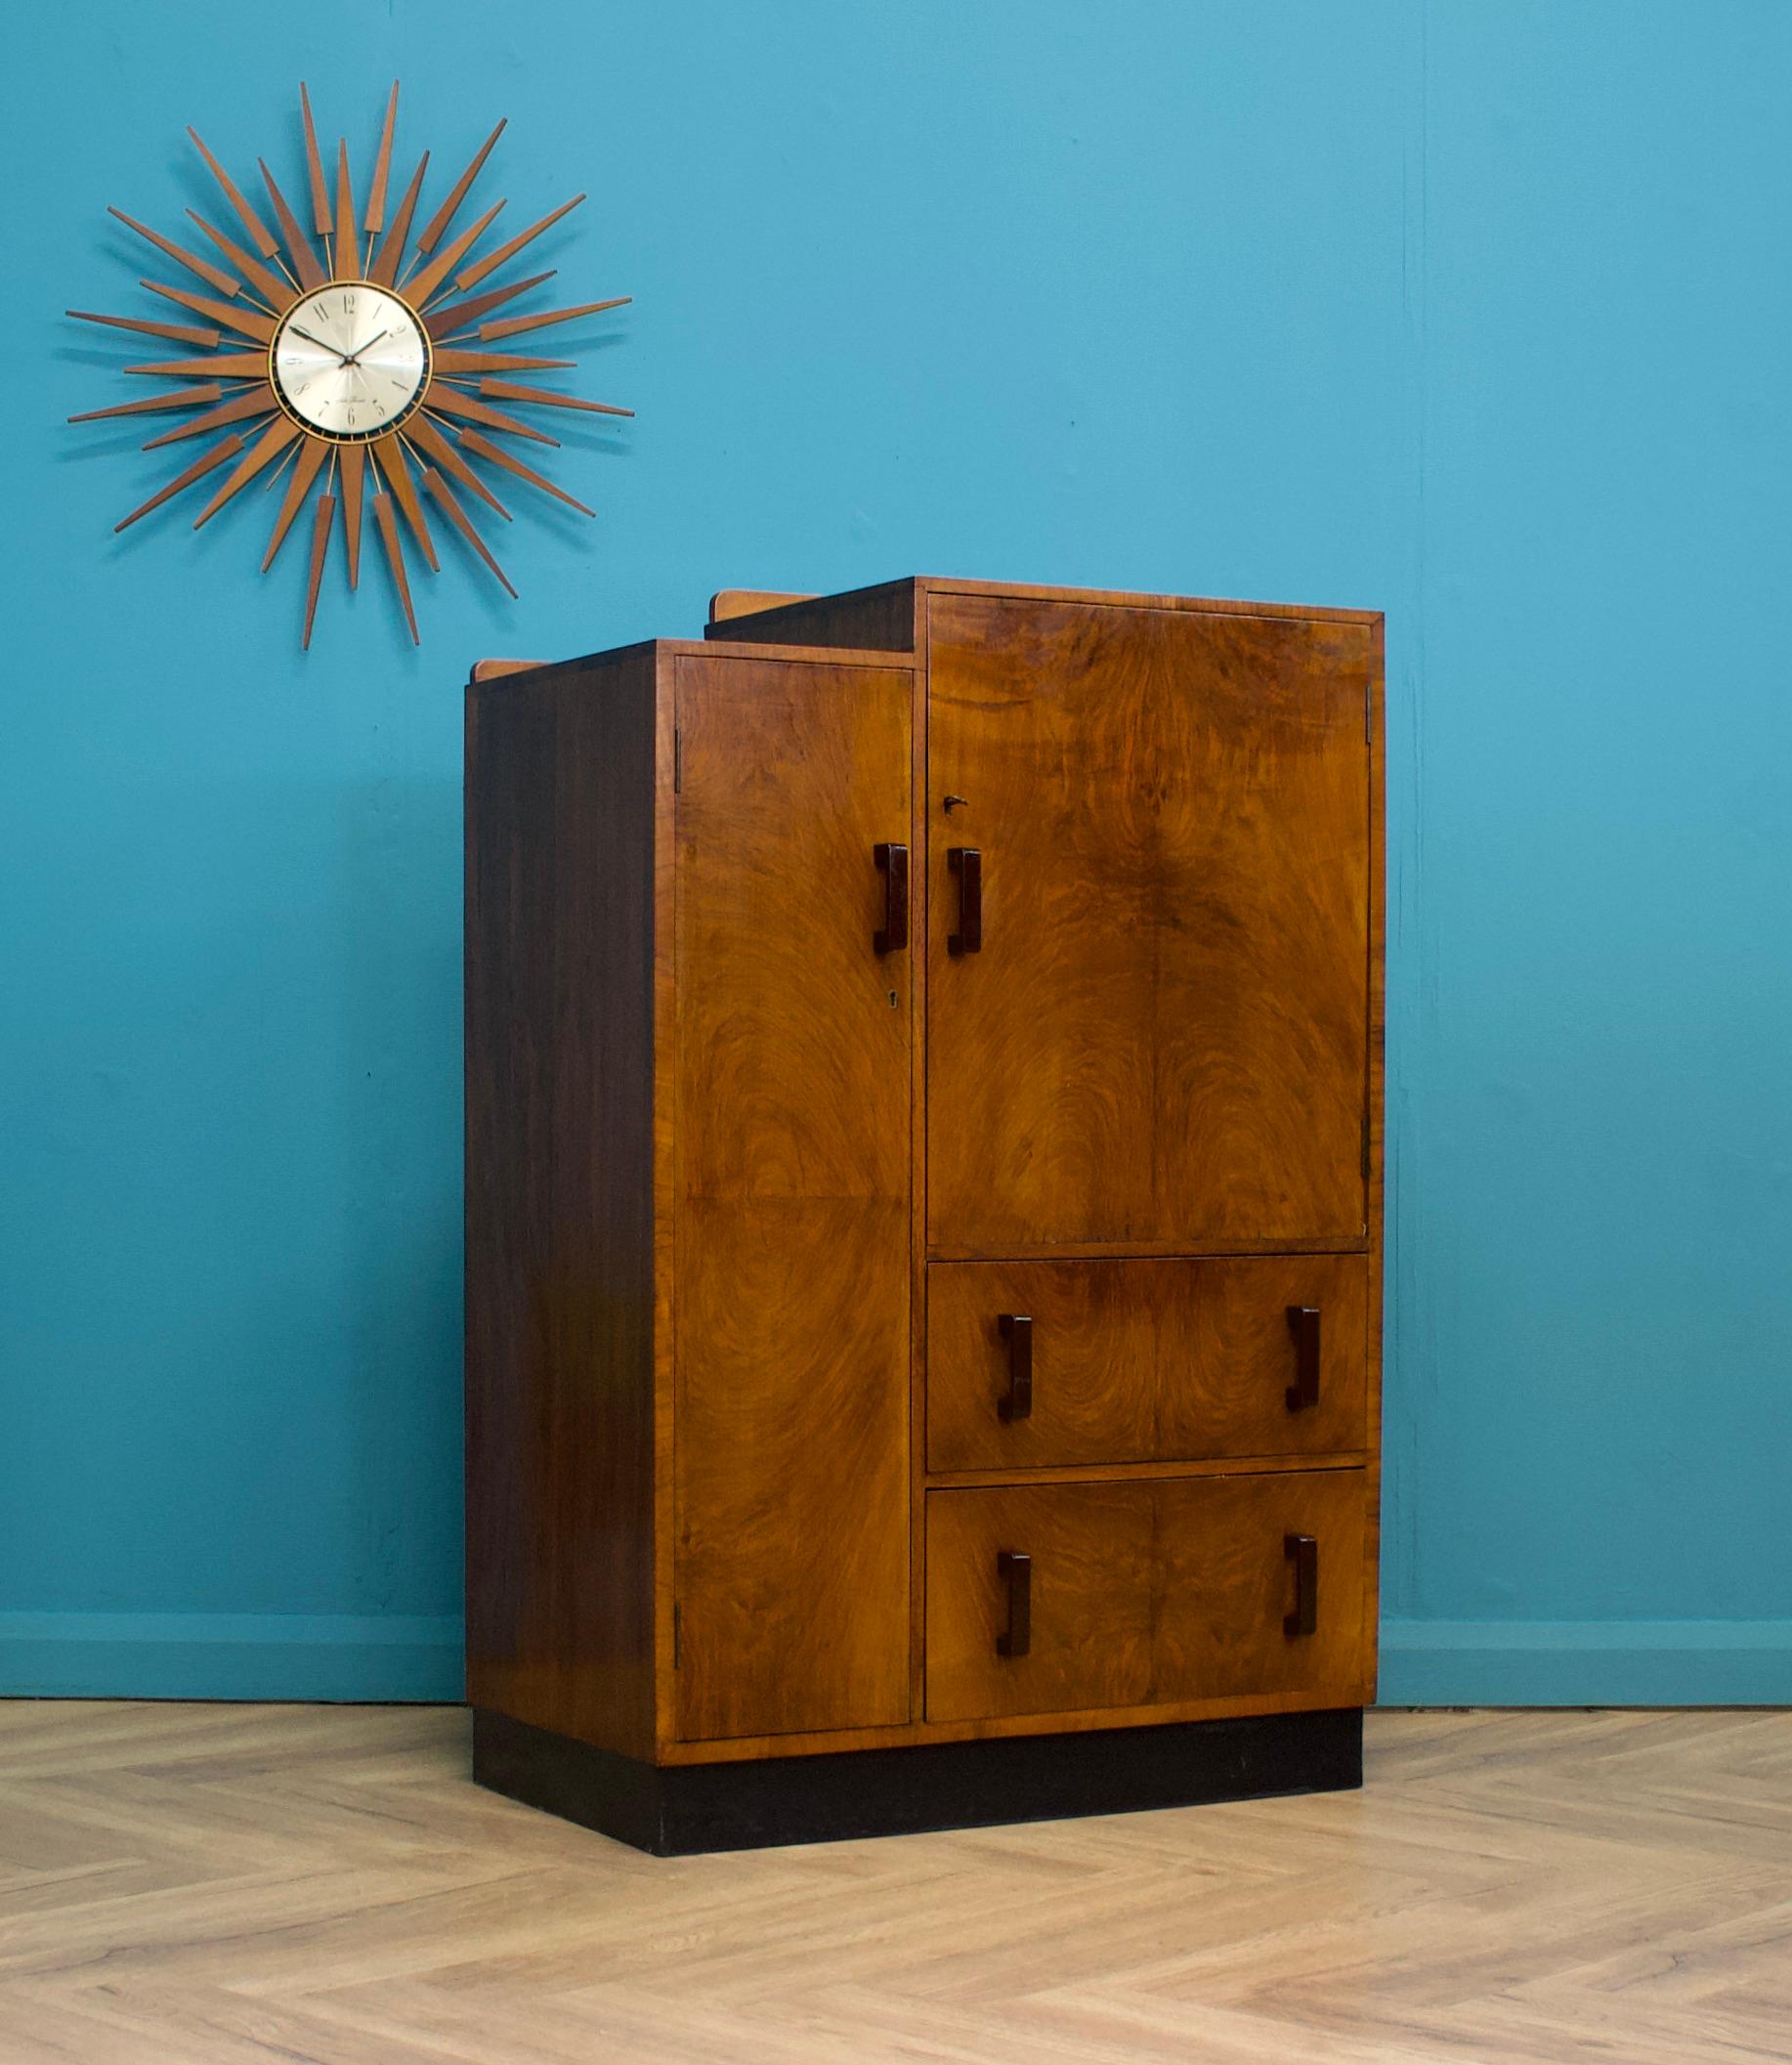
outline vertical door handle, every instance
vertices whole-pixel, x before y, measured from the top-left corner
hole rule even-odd
[[[948,936],[948,952],[954,956],[980,952],[982,943],[981,880],[981,851],[973,847],[950,847],[947,851],[948,867],[960,880],[960,928]]]
[[[1312,1636],[1316,1629],[1318,1548],[1316,1538],[1306,1534],[1287,1533],[1284,1540],[1285,1558],[1294,1566],[1295,1585],[1295,1607],[1284,1618],[1284,1634],[1289,1638]]]
[[[999,1656],[1011,1658],[1026,1656],[1030,1649],[1031,1556],[1021,1552],[1001,1551],[998,1555],[998,1572],[1006,1589],[1007,1622],[1005,1630],[998,1635],[996,1645]]]
[[[1031,1415],[1033,1398],[1032,1318],[1028,1315],[1005,1313],[999,1315],[999,1330],[1008,1347],[1008,1389],[998,1402],[999,1415],[1005,1422],[1025,1419]]]
[[[874,949],[879,956],[909,947],[910,862],[909,846],[898,842],[876,842],[874,847],[874,862],[885,879],[885,913],[883,925],[874,932]]]
[[[1287,1320],[1295,1345],[1297,1381],[1284,1392],[1287,1408],[1291,1413],[1314,1406],[1319,1402],[1321,1327],[1321,1309],[1301,1306],[1289,1306],[1287,1310]]]

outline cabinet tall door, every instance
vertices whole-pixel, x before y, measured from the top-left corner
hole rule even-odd
[[[1368,1054],[1370,631],[1362,624],[940,595],[930,602],[928,1237],[938,1251],[1012,1255],[1051,1246],[1198,1252],[1204,1245],[1359,1240],[1365,1229],[1364,1138]]]
[[[910,840],[912,677],[907,670],[726,657],[676,661],[680,777],[676,800],[675,1435],[678,1725],[687,1741],[883,1724],[909,1719],[909,1438],[911,1079],[910,952],[888,935],[898,890],[887,847]]]

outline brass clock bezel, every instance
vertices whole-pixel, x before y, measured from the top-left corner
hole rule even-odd
[[[308,289],[278,317],[268,346],[268,381],[279,411],[305,435],[331,446],[368,445],[402,428],[423,409],[434,372],[434,345],[421,314],[399,288],[358,275],[331,277],[320,286]],[[398,304],[410,322],[423,347],[422,373],[412,398],[398,414],[384,419],[368,431],[335,432],[322,428],[301,412],[284,392],[277,367],[277,352],[283,331],[315,296],[337,288],[363,286]]]

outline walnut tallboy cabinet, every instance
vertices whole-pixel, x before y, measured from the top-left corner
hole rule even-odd
[[[468,1680],[479,1780],[660,1853],[1106,1810],[1360,1783],[1361,1710],[1375,1680],[1382,1231],[1382,619],[1374,613],[916,579],[832,598],[718,595],[704,640],[657,642],[559,665],[480,668],[468,693],[466,893]]]

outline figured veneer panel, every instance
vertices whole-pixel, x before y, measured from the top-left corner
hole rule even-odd
[[[1368,1262],[1363,1256],[1062,1260],[1014,1263],[933,1263],[928,1269],[927,1458],[931,1471],[990,1470],[1361,1451],[1364,1445]],[[1311,1405],[1289,1406],[1300,1368],[1300,1336],[1289,1320],[1290,1308],[1318,1312],[1318,1387]],[[1003,1315],[1028,1317],[1029,1408],[1024,1416],[1001,1414],[1011,1382],[1013,1352]]]
[[[704,1738],[878,1725],[910,1718],[909,1451],[911,1046],[907,951],[878,956],[872,945],[886,900],[874,850],[910,827],[910,671],[741,658],[721,650],[676,661],[680,777],[677,811],[676,1463],[679,1735]]]
[[[928,1236],[937,1249],[994,1255],[1111,1243],[1199,1253],[1206,1247],[1360,1241],[1366,1232],[1364,1151],[1368,1053],[1370,628],[1360,624],[937,593],[928,597],[929,786],[966,802],[931,811],[928,1067]],[[981,951],[953,954],[947,849],[965,842],[981,852]]]
[[[1343,1706],[1359,1702],[1364,1673],[1362,1613],[1365,1503],[1363,1472],[1342,1469],[1190,1479],[1132,1480],[932,1490],[927,1493],[926,1713],[929,1722],[1132,1706],[1248,1694],[1271,1694]],[[1000,1645],[1010,1624],[1010,1583],[998,1559],[1017,1552],[1030,1558],[1029,1644],[1025,1656],[1004,1655]],[[1311,1634],[1290,1634],[1287,1622],[1300,1602],[1290,1536],[1312,1541]]]

